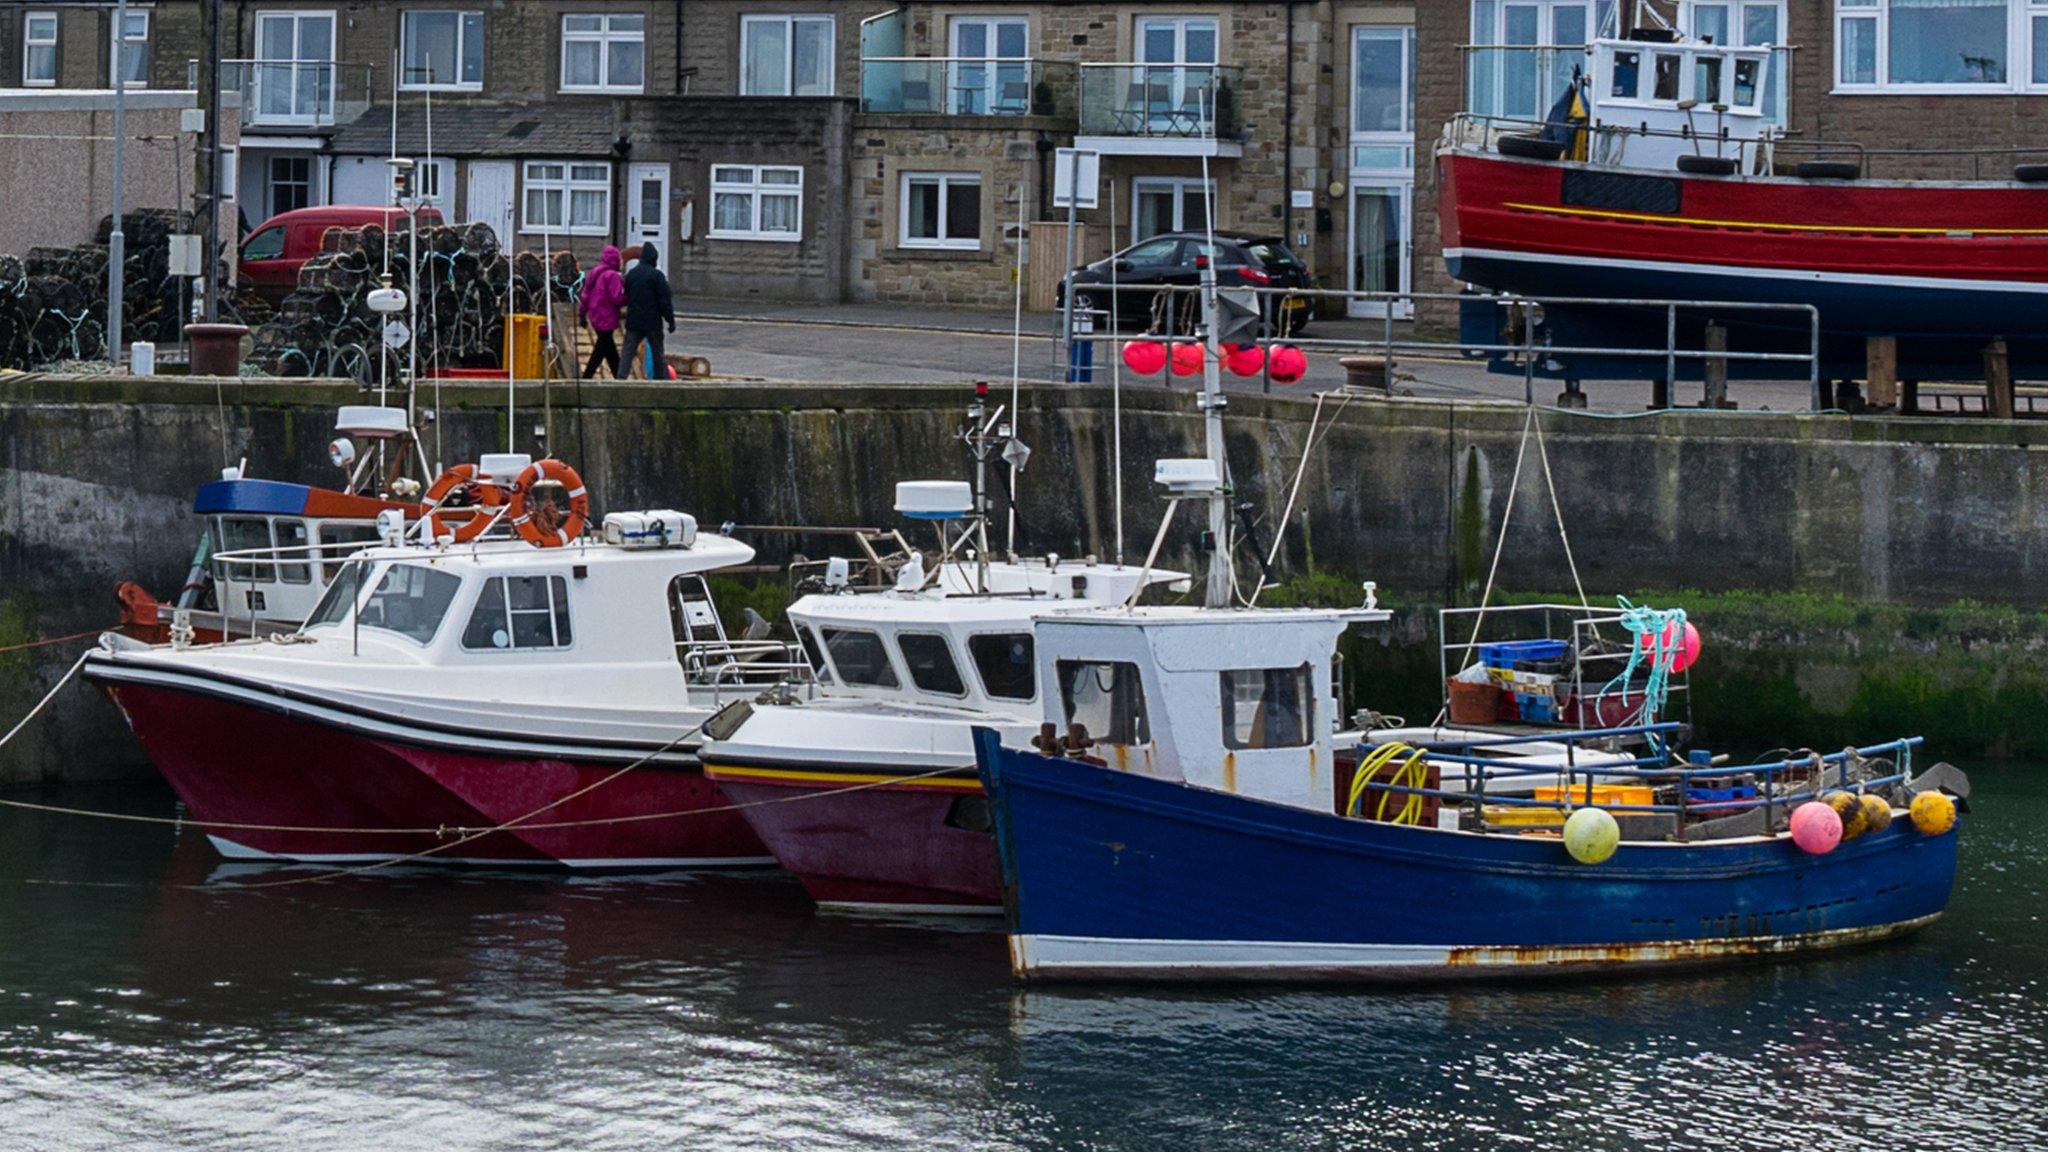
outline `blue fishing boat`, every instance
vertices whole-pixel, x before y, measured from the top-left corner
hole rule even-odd
[[[1047,720],[1035,750],[1005,747],[992,730],[977,733],[977,757],[999,846],[1015,973],[1026,979],[1299,979],[1410,980],[1689,965],[1865,944],[1915,931],[1941,916],[1957,864],[1953,802],[1942,787],[1967,795],[1967,780],[1946,764],[1912,775],[1914,739],[1740,766],[1678,759],[1670,747],[1676,723],[1522,737],[1501,732],[1412,749],[1413,774],[1384,774],[1332,732],[1336,702],[1329,675],[1339,632],[1367,613],[1139,607],[1091,613],[1036,625]],[[1646,738],[1646,753],[1584,773],[1562,764],[1533,769],[1506,748],[1537,739],[1592,746]],[[1788,828],[1792,812],[1833,800],[1839,842],[1801,846]],[[1605,845],[1574,839],[1573,817],[1610,830]],[[1517,786],[1533,771],[1556,781],[1550,791]],[[1431,802],[1434,819],[1422,820],[1409,798]]]

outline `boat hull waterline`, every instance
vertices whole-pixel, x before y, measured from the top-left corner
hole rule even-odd
[[[671,757],[648,763],[600,784],[635,760],[505,754],[351,730],[292,702],[234,699],[207,687],[104,678],[100,682],[120,708],[140,742],[197,821],[274,827],[211,830],[208,837],[225,857],[331,863],[386,860],[438,849],[419,863],[625,868],[763,866],[774,862],[738,812],[694,764]],[[513,821],[529,824],[447,846],[467,834]]]
[[[828,910],[878,913],[1000,915],[1002,895],[995,843],[986,819],[986,801],[979,781],[964,765],[959,775],[893,782],[910,773],[879,772],[871,768],[790,768],[709,760],[704,771],[743,811],[750,825],[784,870],[796,875],[814,901]]]
[[[1005,748],[991,734],[977,733],[977,758],[990,799],[1009,903],[1013,967],[1025,979],[1414,981],[1704,965],[1871,943],[1914,931],[1941,916],[1953,884],[1957,835],[1923,836],[1906,819],[1814,858],[1778,835],[1707,844],[1627,843],[1599,866],[1574,863],[1556,838],[1475,834],[1360,820],[1284,806]]]

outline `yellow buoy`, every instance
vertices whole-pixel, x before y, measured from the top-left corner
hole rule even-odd
[[[1835,811],[1842,823],[1842,838],[1844,842],[1855,839],[1868,830],[1863,808],[1859,796],[1843,791],[1835,791],[1822,796],[1822,801]]]
[[[1570,855],[1580,863],[1595,864],[1603,862],[1613,855],[1619,845],[1620,831],[1616,819],[1605,810],[1597,807],[1582,807],[1572,812],[1564,823],[1563,834],[1565,845]]]
[[[1945,794],[1938,791],[1929,790],[1916,794],[1910,803],[1909,816],[1914,826],[1919,832],[1929,835],[1940,835],[1948,832],[1955,826],[1956,810],[1953,800]]]
[[[1892,807],[1888,800],[1874,794],[1865,794],[1862,798],[1863,812],[1868,832],[1873,834],[1882,832],[1888,829],[1892,821]]]

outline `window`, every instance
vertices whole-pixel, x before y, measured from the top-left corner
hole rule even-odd
[[[267,168],[270,204],[269,214],[273,216],[288,211],[310,206],[312,202],[312,159],[306,156],[274,156],[269,159]]]
[[[2039,0],[1835,0],[1837,89],[1852,91],[1992,91],[2048,84],[2048,5]]]
[[[402,14],[403,66],[400,79],[402,89],[480,89],[483,69],[483,14],[479,12],[436,11],[408,11]]]
[[[1029,112],[1032,99],[1027,18],[1019,17],[972,16],[955,18],[951,23],[951,63],[948,69],[950,111],[956,115],[1022,115]]]
[[[23,85],[32,87],[56,85],[58,66],[57,44],[59,23],[57,13],[45,11],[25,13],[23,20]]]
[[[1210,132],[1215,114],[1218,53],[1218,21],[1212,17],[1140,17],[1134,24],[1140,59],[1132,80],[1131,98],[1143,109],[1142,119],[1148,130],[1201,135]]]
[[[965,696],[966,688],[947,640],[942,635],[922,633],[905,633],[898,636],[898,645],[906,667],[914,684],[922,691],[951,696]]]
[[[1214,187],[1198,178],[1164,177],[1145,177],[1132,179],[1132,243],[1168,232],[1201,231],[1208,227],[1209,193]]]
[[[712,224],[708,234],[711,238],[769,240],[795,242],[801,238],[803,169],[793,167],[714,165],[712,171]]]
[[[899,682],[882,641],[876,633],[868,631],[831,629],[822,629],[822,637],[838,680],[844,685],[898,688]]]
[[[268,522],[264,517],[221,517],[219,533],[221,553],[254,552],[267,558],[274,547]],[[217,569],[220,576],[231,582],[274,582],[278,579],[275,565],[266,563],[255,563],[239,560],[222,562]]]
[[[358,619],[361,626],[395,633],[423,645],[431,643],[461,584],[459,577],[420,565],[396,564],[388,568],[374,591],[359,610]]]
[[[304,626],[307,630],[319,626],[339,625],[354,607],[359,595],[364,573],[368,566],[365,562],[341,565],[329,584],[325,593]]]
[[[1583,46],[1603,28],[1613,28],[1613,0],[1473,0],[1471,43],[1477,47],[1468,55],[1470,112],[1533,120],[1546,113],[1571,79],[1574,69],[1585,67]]]
[[[564,578],[557,576],[509,576],[487,579],[460,640],[466,650],[524,650],[569,647],[572,638]]]
[[[1654,57],[1652,97],[1657,100],[1678,100],[1682,63],[1682,57],[1675,55],[1659,54]]]
[[[562,25],[562,90],[567,91],[643,91],[645,62],[645,16],[640,14],[564,14]]]
[[[543,232],[576,235],[606,235],[609,231],[609,214],[611,203],[610,164],[564,161],[527,161],[524,166],[524,209],[520,231],[531,233]]]
[[[273,522],[273,539],[280,552],[279,561],[294,560],[298,562],[283,562],[279,564],[280,579],[286,583],[304,584],[311,580],[310,567],[307,561],[311,554],[307,549],[310,542],[308,527],[304,520],[296,518],[279,518]]]
[[[918,174],[906,173],[903,178],[899,242],[902,247],[943,248],[975,250],[981,246],[981,182],[978,175]]]
[[[263,12],[256,15],[256,52],[258,57],[253,76],[254,123],[315,124],[332,121],[334,94],[334,14],[310,12]]]
[[[968,639],[968,649],[986,695],[995,699],[1029,700],[1036,696],[1034,642],[1030,633],[976,635]]]
[[[148,58],[150,15],[148,10],[131,10],[126,13],[126,19],[113,31],[112,82],[131,88],[148,87]]]
[[[743,16],[741,30],[741,96],[833,96],[835,20],[832,16]]]
[[[1362,26],[1355,29],[1352,77],[1352,131],[1354,135],[1392,134],[1405,137],[1412,134],[1414,118],[1414,32],[1410,27]]]
[[[375,525],[340,523],[322,524],[318,531],[318,539],[321,546],[322,568],[321,577],[322,581],[331,581],[342,570],[345,558],[362,546],[375,544],[381,539]]]
[[[824,680],[829,680],[829,671],[824,654],[813,630],[809,627],[798,625],[794,629],[810,665],[814,673]]]
[[[1716,44],[1749,47],[1773,46],[1779,48],[1765,64],[1738,61],[1735,67],[1736,90],[1732,102],[1735,106],[1756,107],[1755,85],[1767,81],[1763,108],[1768,122],[1781,125],[1785,118],[1785,93],[1791,56],[1785,47],[1785,0],[1690,0],[1681,13],[1682,25],[1696,38]]]
[[[1311,667],[1305,664],[1295,668],[1224,671],[1220,673],[1222,722],[1225,746],[1232,749],[1267,749],[1300,747],[1311,743],[1314,688]]]
[[[282,255],[285,241],[285,229],[281,224],[261,231],[251,236],[243,246],[242,259],[251,261],[275,259]]]
[[[1613,97],[1632,100],[1639,97],[1640,53],[1635,51],[1618,52],[1614,54],[1611,85],[1609,95]]]
[[[1701,104],[1710,107],[1715,104],[1723,104],[1727,102],[1721,85],[1722,69],[1722,59],[1716,56],[1700,55],[1694,57],[1695,71],[1693,95]]]
[[[1120,745],[1135,745],[1151,743],[1139,670],[1135,664],[1123,662],[1060,661],[1056,664],[1064,715],[1067,725],[1080,725],[1097,742]]]

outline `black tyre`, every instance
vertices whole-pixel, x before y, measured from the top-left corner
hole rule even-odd
[[[2014,167],[2014,180],[2025,183],[2048,183],[2048,164],[2021,164]]]
[[[1496,143],[1497,151],[1504,156],[1551,161],[1559,160],[1563,155],[1566,146],[1563,141],[1549,140],[1536,135],[1518,134],[1500,136]]]
[[[1728,157],[1682,154],[1677,157],[1676,166],[1680,172],[1696,175],[1725,176],[1736,175],[1737,165],[1735,158]]]

